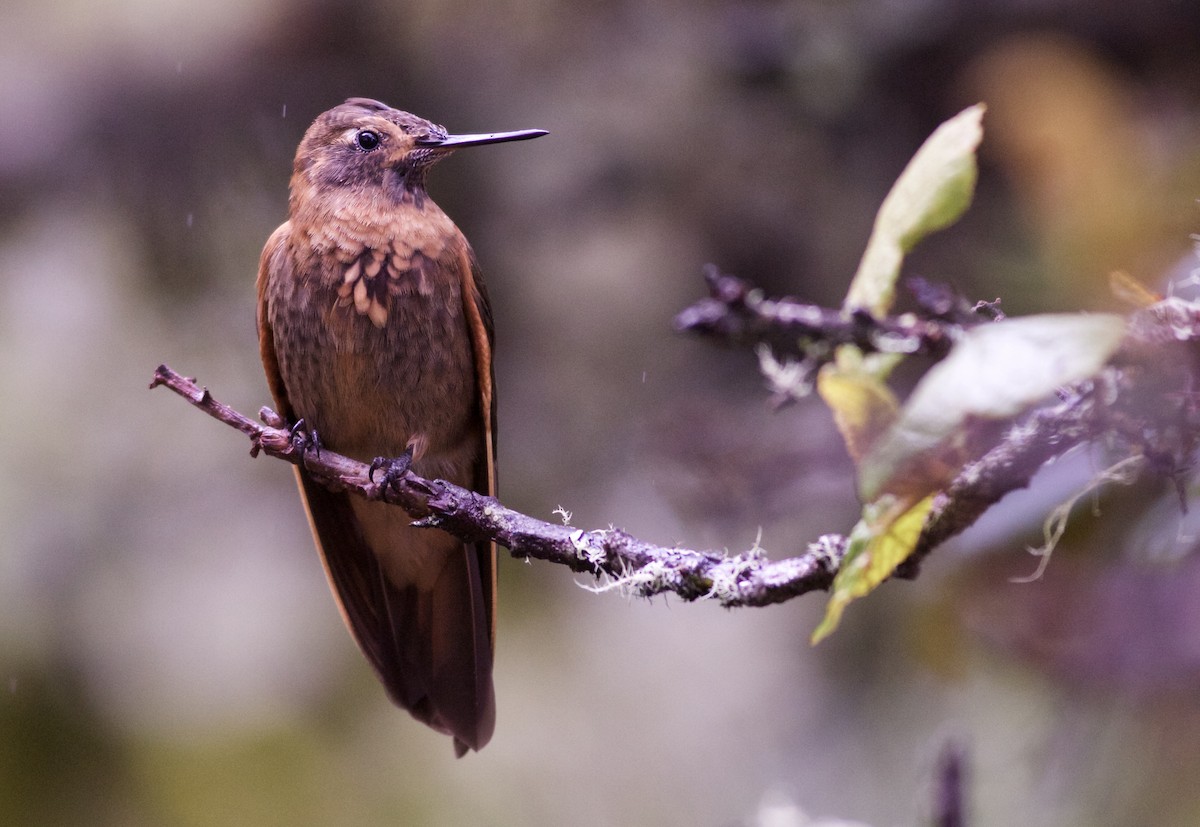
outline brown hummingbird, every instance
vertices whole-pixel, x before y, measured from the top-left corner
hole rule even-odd
[[[452,136],[442,127],[371,99],[353,98],[319,116],[304,135],[296,154],[290,188],[289,217],[268,239],[261,257],[257,284],[260,349],[268,382],[279,413],[292,423],[302,423],[309,442],[380,467],[383,457],[400,457],[422,476],[444,479],[489,495],[495,492],[495,463],[492,317],[484,284],[467,238],[425,192],[428,168],[457,148],[540,137],[542,130]],[[495,713],[492,673],[495,627],[495,547],[489,543],[464,543],[438,529],[412,527],[409,516],[397,507],[331,491],[315,483],[300,466],[296,474],[312,530],[344,620],[394,702],[431,727],[453,737],[456,755],[485,746],[494,731]]]

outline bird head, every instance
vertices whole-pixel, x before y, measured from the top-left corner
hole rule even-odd
[[[332,193],[349,190],[362,194],[380,189],[399,201],[424,191],[425,172],[432,164],[459,148],[535,138],[547,134],[545,130],[524,130],[509,132],[455,135],[448,133],[444,127],[371,99],[353,98],[321,114],[308,129],[297,151],[293,179],[293,198],[297,197],[298,191]]]

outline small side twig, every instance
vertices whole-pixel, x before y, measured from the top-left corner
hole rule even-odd
[[[717,267],[709,265],[703,273],[710,294],[677,314],[673,323],[677,330],[694,333],[730,344],[767,344],[777,356],[810,357],[821,354],[831,354],[837,345],[853,344],[863,351],[944,356],[965,326],[959,313],[954,320],[923,317],[911,314],[878,319],[865,312],[850,313],[808,304],[789,298],[767,298],[762,290],[737,277],[721,273]],[[995,317],[981,309],[976,321],[983,322]],[[928,293],[930,289],[921,282],[921,290]]]
[[[252,455],[263,453],[303,467],[304,472],[331,489],[348,491],[368,499],[385,501],[403,508],[423,526],[435,526],[467,541],[491,540],[509,549],[514,558],[545,560],[610,581],[641,597],[672,592],[685,600],[712,599],[727,607],[768,605],[830,586],[845,550],[845,539],[837,534],[822,537],[798,557],[771,562],[757,548],[731,556],[723,553],[653,545],[615,528],[586,531],[571,526],[544,521],[507,508],[498,500],[441,480],[428,480],[409,471],[399,482],[385,487],[370,480],[368,465],[324,448],[305,452],[273,411],[265,408],[259,413],[268,424],[260,424],[213,398],[207,390],[163,364],[157,368],[150,387],[166,386],[212,417],[250,437]]]

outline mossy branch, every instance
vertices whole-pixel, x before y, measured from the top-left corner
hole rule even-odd
[[[770,605],[810,591],[829,588],[846,543],[836,534],[821,538],[798,557],[772,562],[756,548],[737,554],[653,545],[614,528],[587,531],[567,525],[541,520],[508,508],[499,501],[442,480],[429,480],[410,472],[387,488],[369,479],[369,465],[323,448],[316,452],[286,429],[277,414],[264,407],[260,412],[262,425],[215,399],[207,390],[163,364],[155,372],[151,387],[166,386],[202,411],[250,437],[252,456],[262,453],[302,467],[315,480],[335,491],[347,491],[370,500],[381,500],[405,509],[420,525],[440,528],[466,541],[492,540],[508,549],[515,558],[546,560],[601,579],[639,597],[673,593],[687,601],[711,599],[726,607]]]

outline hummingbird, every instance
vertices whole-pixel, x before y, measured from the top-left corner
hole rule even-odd
[[[309,448],[325,447],[393,473],[413,472],[495,495],[495,416],[492,317],[486,288],[467,238],[426,193],[426,174],[433,165],[459,148],[536,138],[545,130],[453,135],[440,126],[372,99],[352,98],[318,116],[299,143],[291,177],[288,219],[271,235],[262,252],[257,279],[257,324],[264,371],[279,414],[299,428]],[[435,730],[451,736],[457,757],[482,748],[492,736],[495,720],[493,673],[496,593],[496,549],[491,542],[464,543],[439,529],[412,527],[410,517],[398,507],[328,490],[314,481],[300,465],[295,473],[312,532],[342,617],[394,703]]]

